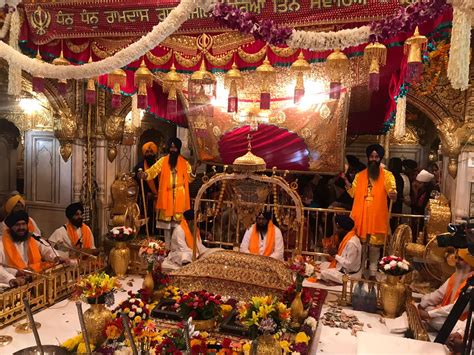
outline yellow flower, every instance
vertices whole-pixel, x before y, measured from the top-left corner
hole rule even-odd
[[[274,309],[273,305],[267,305],[263,304],[265,305],[260,306],[259,310],[258,317],[262,318],[266,318]]]
[[[242,348],[244,352],[248,353],[249,352],[251,348],[250,343],[246,342],[243,346]]]
[[[136,316],[134,319],[135,322],[138,323],[143,319],[139,316]]]
[[[230,305],[223,304],[220,306],[222,311],[225,313],[230,313],[228,312],[232,311],[232,306]]]
[[[82,333],[80,333],[74,337],[67,340],[62,344],[61,345],[61,346],[69,351],[73,351],[83,339]]]
[[[244,324],[248,327],[249,327],[253,325],[258,325],[259,321],[259,317],[257,315],[255,311],[252,311],[252,316],[251,318],[244,321]]]
[[[204,338],[207,338],[209,335],[209,333],[205,331],[201,332],[200,331],[200,335]]]
[[[87,353],[85,344],[86,343],[83,342],[79,343],[79,344],[77,348],[77,353]],[[92,344],[90,344],[91,351],[93,351],[95,348],[96,347]]]
[[[124,313],[128,314],[130,311],[130,310],[128,307],[124,309]]]
[[[289,310],[288,309],[285,304],[284,304],[280,302],[278,302],[277,305],[278,312],[281,314],[281,313],[285,313]]]
[[[288,341],[284,340],[285,341],[280,341],[279,343],[280,347],[284,350],[285,353],[290,351],[289,345],[290,345]]]
[[[298,343],[303,343],[308,344],[308,343],[310,339],[304,332],[298,332],[295,338],[295,342]]]
[[[201,339],[191,339],[190,346],[191,344],[191,348],[192,347],[196,345],[200,346],[202,341]]]

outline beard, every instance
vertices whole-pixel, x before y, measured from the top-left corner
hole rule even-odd
[[[148,155],[146,156],[145,157],[145,161],[146,161],[148,166],[151,167],[156,161],[156,156],[154,155]]]
[[[76,220],[71,220],[71,224],[77,228],[78,228],[82,227],[83,223],[83,219],[80,219]]]
[[[26,230],[19,233],[19,234],[10,229],[10,234],[14,242],[18,242],[17,243],[26,241],[28,239],[29,235],[28,231]]]
[[[373,180],[377,180],[380,174],[380,163],[376,161],[370,161],[368,164],[368,173],[369,177]]]
[[[177,164],[178,158],[180,154],[179,152],[170,152],[169,155],[169,164],[172,170],[173,169],[175,168]]]
[[[256,227],[258,233],[263,235],[267,232],[268,228],[268,223],[264,225],[261,225],[257,224]]]

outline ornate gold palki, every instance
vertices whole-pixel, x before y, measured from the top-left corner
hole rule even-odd
[[[293,281],[292,273],[283,262],[269,257],[247,254],[233,251],[221,250],[208,255],[171,273],[172,284],[187,292],[205,289],[210,292],[241,300],[248,300],[253,296],[276,295],[281,296],[285,289],[290,286]]]

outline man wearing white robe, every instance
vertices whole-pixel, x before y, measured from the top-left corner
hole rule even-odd
[[[354,222],[350,217],[343,215],[337,215],[335,219],[336,225],[336,232],[342,240],[341,240],[337,254],[336,255],[335,250],[330,251],[334,259],[332,262],[326,262],[321,264],[320,269],[320,276],[322,280],[331,281],[342,285],[342,276],[345,274],[352,274],[354,277],[359,272],[361,268],[362,246],[359,238],[353,230],[354,226]]]
[[[456,259],[456,271],[442,286],[433,292],[422,297],[420,304],[418,305],[418,309],[421,319],[427,322],[429,326],[430,326],[436,330],[440,330],[453,307],[459,295],[459,292],[465,284],[467,279],[474,274],[474,256],[471,256],[466,249],[459,249]]]
[[[193,242],[186,239],[186,229],[189,228],[188,236],[193,235],[194,223],[194,210],[188,210],[183,213],[184,221],[186,222],[181,221],[173,231],[170,244],[170,252],[164,262],[163,267],[172,269],[192,262],[192,258],[193,252],[192,245],[187,244]],[[207,253],[210,250],[204,246],[198,233],[197,242],[197,258]]]
[[[82,203],[73,203],[66,207],[65,213],[68,220],[67,224],[62,226],[55,230],[48,240],[50,241],[61,257],[68,258],[70,250],[75,248],[82,249],[88,253],[92,253],[91,249],[95,249],[95,244],[92,232],[88,226],[83,223],[83,216],[84,208]],[[76,246],[74,245],[68,233],[68,226],[72,233],[76,232],[77,238]],[[87,241],[83,234],[83,230],[87,231]]]
[[[27,213],[23,211],[16,211],[18,212],[13,212],[4,220],[7,227],[0,240],[0,284],[4,287],[14,287],[24,285],[27,280],[27,274],[14,268],[3,266],[4,265],[11,265],[7,252],[4,246],[4,238],[11,238],[16,249],[23,262],[27,265],[30,263],[28,253],[28,244],[31,241],[38,246],[42,261],[59,262],[64,262],[67,261],[57,256],[53,248],[46,244],[42,244],[36,240],[32,240],[27,227],[29,218]]]
[[[284,246],[282,234],[280,229],[272,223],[271,213],[261,211],[256,218],[256,223],[251,226],[245,233],[240,248],[240,252],[257,254],[257,252],[252,252],[252,237],[258,238],[259,247],[258,250],[258,255],[265,255],[280,260],[284,261]],[[267,240],[270,233],[270,228],[274,228],[274,240],[272,241]],[[274,245],[267,248],[267,242],[271,243]]]

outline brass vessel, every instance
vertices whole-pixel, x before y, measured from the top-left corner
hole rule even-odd
[[[294,327],[299,327],[304,320],[307,316],[307,312],[305,312],[303,303],[301,297],[301,291],[300,291],[296,293],[295,297],[290,306],[291,313],[292,325]]]
[[[252,344],[252,348],[257,347],[256,348],[256,352],[252,352],[253,348],[250,353],[261,355],[270,355],[281,354],[282,350],[278,342],[273,335],[269,334],[263,334],[258,337]]]
[[[91,304],[90,308],[84,312],[84,321],[87,332],[91,343],[97,347],[101,345],[106,339],[103,333],[104,328],[106,323],[112,320],[112,312],[104,305],[106,304]]]
[[[126,242],[117,242],[110,252],[109,258],[110,260],[110,264],[116,276],[121,278],[126,275],[130,260],[130,250]]]
[[[154,283],[153,276],[151,271],[147,271],[147,273],[144,278],[142,286],[143,289],[146,289],[150,291],[151,292],[153,292],[154,288]]]
[[[406,295],[406,291],[405,286],[400,280],[400,276],[387,275],[386,281],[382,283],[381,288],[381,299],[383,308],[385,313],[385,317],[390,318],[395,318],[403,312],[405,303]]]

